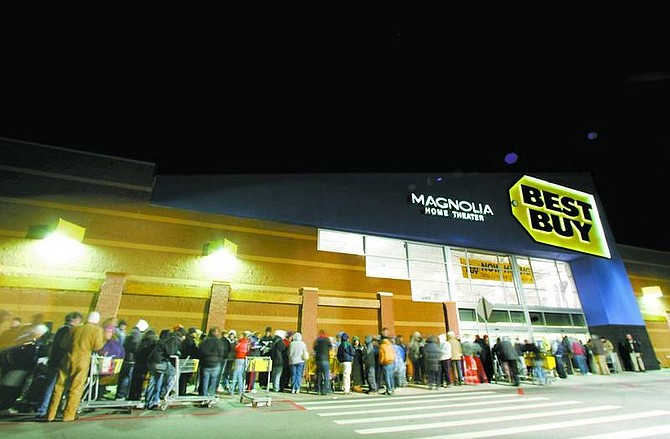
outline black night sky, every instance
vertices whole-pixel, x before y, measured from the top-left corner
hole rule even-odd
[[[28,32],[18,24],[2,31],[5,41],[18,41],[3,53],[0,136],[154,162],[158,173],[319,172],[591,172],[618,243],[670,252],[670,240],[664,219],[670,144],[670,74],[660,28],[649,24],[634,31],[581,21],[571,25],[539,23],[511,28],[474,23],[455,29],[453,17],[442,26],[407,23],[397,13],[392,19],[354,24],[313,22],[309,24],[239,25],[196,25],[180,26],[174,21],[110,20],[67,26],[32,20],[41,32]],[[504,159],[509,152],[517,153],[518,161],[507,164]]]

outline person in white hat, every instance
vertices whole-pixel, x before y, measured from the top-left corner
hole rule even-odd
[[[100,313],[93,311],[89,315],[85,324],[74,328],[66,341],[67,353],[61,364],[57,381],[51,397],[46,420],[51,422],[55,419],[63,394],[66,393],[66,401],[63,413],[63,421],[66,422],[75,420],[91,364],[92,353],[101,350],[104,344],[103,329],[99,326],[100,318]]]
[[[144,334],[149,327],[148,322],[140,318],[128,335],[127,335],[124,343],[125,355],[121,370],[118,377],[118,383],[116,391],[115,399],[119,400],[123,400],[128,397],[132,377],[135,365],[135,357]]]

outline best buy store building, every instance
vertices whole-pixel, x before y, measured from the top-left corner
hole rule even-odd
[[[381,173],[154,176],[154,164],[2,139],[5,161],[1,167],[0,234],[1,252],[0,307],[29,321],[36,316],[60,325],[66,312],[100,310],[105,318],[146,319],[158,330],[176,325],[262,331],[266,326],[302,332],[309,343],[321,328],[332,334],[342,331],[362,337],[389,326],[391,334],[438,334],[450,329],[467,338],[484,334],[548,340],[567,334],[586,341],[593,334],[603,335],[618,344],[630,332],[642,343],[646,360],[656,358],[634,291],[588,173],[539,174],[489,173]],[[72,260],[61,255],[51,261],[39,255],[37,240],[26,231],[58,222],[61,218],[86,229],[79,254]],[[235,262],[211,262],[208,250],[218,245],[236,249]],[[658,362],[648,360],[648,369],[659,368]]]

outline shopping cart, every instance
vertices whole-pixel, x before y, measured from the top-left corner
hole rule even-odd
[[[193,403],[197,403],[204,407],[211,407],[219,402],[219,398],[215,395],[211,396],[203,395],[179,395],[179,388],[180,375],[184,373],[190,373],[197,374],[199,365],[199,359],[186,358],[182,359],[172,355],[171,360],[175,367],[176,375],[172,388],[166,390],[165,398],[160,401],[158,406],[160,410],[166,410],[168,406],[176,404]]]
[[[240,395],[240,403],[251,403],[251,406],[255,408],[260,404],[262,405],[271,406],[271,399],[269,387],[272,380],[271,379],[272,361],[271,357],[259,357],[247,356],[245,359],[245,371],[242,389],[246,389],[247,385],[246,378],[249,373],[267,372],[268,376],[267,385],[265,390],[261,395],[253,389]]]
[[[550,385],[554,383],[556,379],[555,366],[556,366],[555,357],[540,352],[540,358],[536,359],[534,354],[526,351],[524,358],[527,371],[527,380],[533,384],[544,385]],[[543,380],[540,380],[536,373],[536,365],[542,369]]]
[[[130,414],[134,408],[143,408],[143,402],[134,400],[99,400],[99,390],[101,382],[112,383],[113,379],[117,379],[123,363],[123,359],[104,356],[93,353],[91,359],[91,365],[80,404],[77,411],[78,414],[87,411],[92,411],[96,409],[125,409]]]
[[[343,390],[343,381],[341,369],[342,367],[336,357],[330,357],[329,363],[330,374],[328,378],[331,393],[337,390]],[[316,361],[314,355],[311,355],[305,364],[305,379],[307,382],[307,394],[314,388],[316,392],[317,376],[317,370]]]

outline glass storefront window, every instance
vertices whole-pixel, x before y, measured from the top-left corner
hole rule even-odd
[[[526,324],[526,322],[524,314],[522,311],[510,311],[510,315],[512,323],[521,323]]]
[[[529,312],[530,319],[531,321],[531,325],[536,326],[544,326],[545,324],[544,318],[542,313],[540,312]]]
[[[547,326],[572,326],[571,318],[569,314],[557,313],[544,313],[545,318]]]
[[[539,333],[553,331],[552,327],[571,327],[573,331],[587,327],[581,308],[579,297],[568,263],[516,255],[509,255],[469,249],[411,242],[396,239],[319,230],[318,250],[360,254],[362,241],[364,247],[363,252],[366,259],[366,276],[409,280],[413,302],[443,302],[448,300],[458,302],[460,320],[469,328],[477,329],[483,321],[473,309],[483,297],[492,303],[495,308],[487,323],[496,323],[504,327],[511,324],[517,332],[531,331]],[[523,309],[528,310],[531,321],[527,323]]]
[[[460,321],[465,322],[473,322],[477,320],[476,317],[475,311],[474,309],[464,308],[459,308],[458,313],[459,311],[459,317]]]

